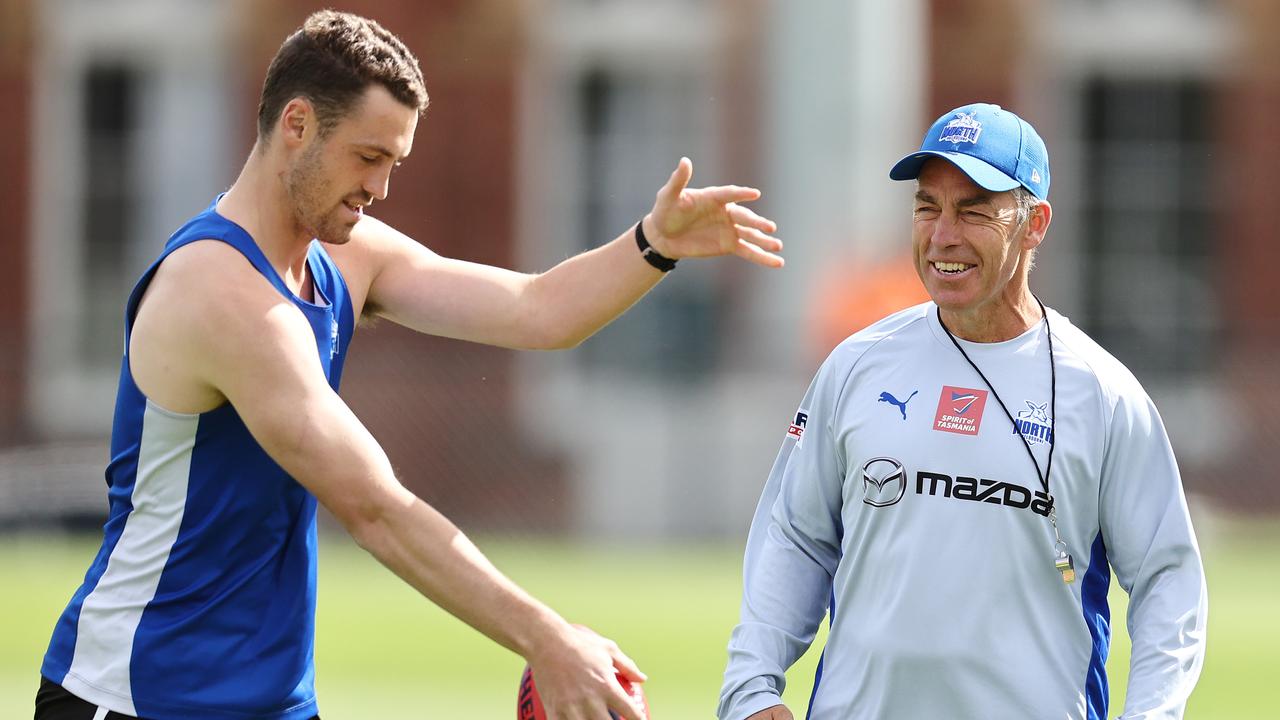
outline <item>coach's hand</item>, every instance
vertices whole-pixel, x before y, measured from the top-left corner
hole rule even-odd
[[[766,709],[749,716],[746,720],[794,720],[793,714],[783,705],[779,704]]]
[[[760,198],[760,191],[754,188],[735,186],[720,186],[692,189],[686,187],[694,172],[689,158],[682,158],[668,181],[658,192],[652,212],[642,220],[646,238],[657,252],[668,258],[705,257],[733,254],[757,264],[768,267],[781,267],[785,261],[776,253],[782,250],[782,242],[768,233],[776,232],[776,224],[737,203]]]
[[[643,682],[646,678],[633,661],[622,652],[616,643],[580,626],[572,626],[529,660],[537,681],[538,691],[549,720],[610,720],[609,709],[627,720],[646,720],[616,679],[618,673],[633,682]]]

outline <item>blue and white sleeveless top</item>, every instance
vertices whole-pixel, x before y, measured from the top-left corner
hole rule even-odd
[[[174,250],[197,240],[218,240],[233,246],[310,321],[325,374],[336,391],[355,319],[347,288],[339,270],[318,241],[313,241],[306,260],[315,285],[315,304],[294,296],[245,230],[217,214],[214,203],[171,236],[161,256],[146,271],[129,297],[125,318],[125,347],[115,412],[110,463],[106,471],[109,508],[102,547],[57,624],[41,672],[76,695],[103,708],[153,720],[304,719],[316,715],[313,656],[316,579],[316,499],[266,454],[229,403],[199,415],[170,412],[149,400],[135,384],[129,368],[128,340],[140,299],[161,262]]]

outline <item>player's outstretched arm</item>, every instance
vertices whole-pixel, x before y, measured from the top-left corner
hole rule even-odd
[[[349,285],[368,288],[366,310],[419,331],[507,347],[531,349],[555,349],[575,346],[620,315],[659,282],[664,274],[645,261],[636,244],[633,225],[609,243],[566,260],[544,273],[528,274],[440,257],[411,239],[368,216],[355,227],[350,245],[330,249],[342,266]],[[642,220],[644,233],[655,250],[672,259],[732,255],[766,267],[782,267],[781,241],[772,236],[777,226],[740,203],[758,199],[759,190],[736,186],[689,188],[693,163],[683,158],[665,185],[658,191],[653,208]]]
[[[279,295],[231,247],[212,242],[184,248],[166,261],[164,286],[182,290],[150,299],[164,309],[173,346],[175,366],[189,368],[193,378],[230,401],[262,448],[335,515],[358,543],[425,596],[501,644],[525,657],[538,673],[540,689],[554,717],[605,720],[609,708],[632,720],[641,719],[615,678],[615,669],[638,682],[644,675],[611,641],[576,629],[499,572],[454,524],[399,484],[381,448],[327,382],[317,356],[315,340],[308,323],[292,303]]]

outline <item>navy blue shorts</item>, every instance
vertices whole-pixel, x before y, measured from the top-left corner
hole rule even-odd
[[[106,711],[72,694],[59,685],[42,676],[40,687],[36,696],[34,720],[138,720],[137,718],[112,711]],[[320,720],[317,715],[311,720]]]

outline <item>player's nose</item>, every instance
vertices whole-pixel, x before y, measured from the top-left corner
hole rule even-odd
[[[374,199],[383,200],[388,196],[390,172],[379,172],[366,177],[362,187],[366,194]]]

